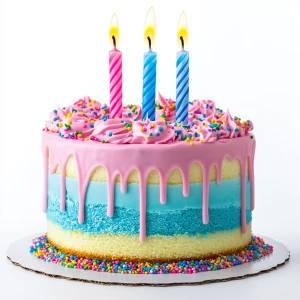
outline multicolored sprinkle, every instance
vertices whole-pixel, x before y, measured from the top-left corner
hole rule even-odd
[[[234,266],[239,265],[257,260],[270,254],[273,252],[273,246],[266,244],[262,238],[254,236],[253,235],[251,244],[235,255],[221,256],[204,260],[184,260],[176,262],[167,262],[163,263],[155,262],[137,262],[126,262],[118,260],[109,261],[105,260],[95,260],[88,258],[84,258],[60,251],[57,247],[50,244],[46,235],[41,235],[43,236],[33,239],[30,251],[34,256],[46,262],[51,262],[65,267],[77,269],[90,270],[100,272],[114,273],[133,274],[168,274],[172,273],[190,274],[209,271],[213,271],[230,268]]]

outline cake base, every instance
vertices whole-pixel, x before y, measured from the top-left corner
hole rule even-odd
[[[12,243],[7,250],[7,257],[15,265],[27,270],[52,277],[101,284],[131,285],[132,286],[138,285],[159,286],[186,285],[198,285],[208,283],[221,282],[239,279],[243,279],[248,277],[255,276],[274,270],[289,260],[290,254],[289,250],[281,243],[267,237],[262,237],[266,243],[273,245],[273,253],[255,261],[236,266],[232,268],[221,270],[191,274],[149,274],[145,275],[141,274],[136,275],[130,274],[123,274],[99,272],[92,272],[75,269],[65,268],[52,263],[47,263],[34,257],[29,251],[29,247],[33,238],[42,234],[35,234]]]

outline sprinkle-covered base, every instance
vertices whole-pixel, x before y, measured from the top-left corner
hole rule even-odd
[[[194,260],[173,262],[158,263],[127,262],[116,260],[111,261],[103,260],[93,260],[88,258],[78,257],[74,255],[60,251],[56,246],[51,245],[48,241],[47,235],[43,235],[34,239],[33,239],[30,251],[34,256],[45,261],[60,265],[64,267],[95,271],[99,272],[133,274],[165,274],[174,273],[189,274],[229,268],[246,263],[257,260],[270,254],[273,252],[273,246],[266,244],[262,238],[254,236],[252,236],[252,243],[242,251],[234,255],[220,256],[214,258],[198,261]]]

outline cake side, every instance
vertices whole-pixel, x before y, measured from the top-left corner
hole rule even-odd
[[[70,250],[70,246],[76,252],[100,258],[108,257],[112,259],[151,260],[197,259],[221,253],[232,253],[244,247],[251,242],[251,187],[248,176],[245,177],[245,190],[246,194],[245,221],[247,227],[245,232],[241,233],[241,221],[242,217],[241,204],[241,173],[239,160],[225,160],[225,151],[222,156],[224,160],[218,165],[221,169],[217,169],[220,173],[229,174],[229,180],[222,178],[222,182],[210,181],[209,186],[209,206],[208,210],[209,220],[208,224],[203,224],[203,181],[196,183],[190,183],[197,180],[189,170],[180,178],[188,177],[189,185],[188,195],[183,196],[183,181],[166,184],[166,203],[162,204],[160,200],[161,186],[149,183],[145,177],[147,202],[145,225],[147,232],[147,238],[143,244],[139,242],[140,231],[140,183],[134,183],[126,182],[126,190],[122,191],[122,183],[113,183],[114,203],[114,213],[112,217],[107,215],[109,187],[107,182],[89,180],[85,196],[85,221],[81,224],[77,221],[80,200],[78,192],[79,188],[78,178],[66,177],[66,188],[67,194],[65,211],[61,211],[60,187],[61,175],[57,173],[57,165],[51,163],[51,147],[49,147],[50,157],[50,164],[53,174],[49,174],[48,233],[51,242],[61,248]],[[247,144],[250,138],[239,142],[240,146],[245,143]],[[246,155],[244,170],[245,176],[247,160],[250,156]],[[193,152],[192,148],[188,146],[186,152]],[[85,154],[90,157],[87,152],[89,147],[85,147]],[[209,172],[208,178],[215,179]],[[52,148],[52,157],[56,154]],[[105,173],[103,167],[98,170]],[[118,247],[112,247],[117,241]],[[76,162],[69,160],[69,165]],[[180,244],[187,243],[188,247]],[[102,153],[106,148],[101,148]],[[133,160],[130,166],[134,166]],[[240,175],[234,178],[230,177]]]

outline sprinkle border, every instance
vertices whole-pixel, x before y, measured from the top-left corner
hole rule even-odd
[[[65,253],[61,251],[55,246],[51,245],[48,241],[47,235],[45,234],[32,240],[32,244],[29,251],[36,257],[45,261],[60,265],[64,267],[110,273],[135,274],[192,274],[202,272],[213,271],[230,268],[235,266],[254,261],[273,253],[273,246],[265,243],[261,237],[252,236],[252,243],[234,255],[220,256],[214,258],[196,261],[197,260],[184,260],[176,262],[155,263],[141,262],[134,263],[115,260],[111,261],[103,260],[94,260],[87,258],[83,258],[70,254]]]

